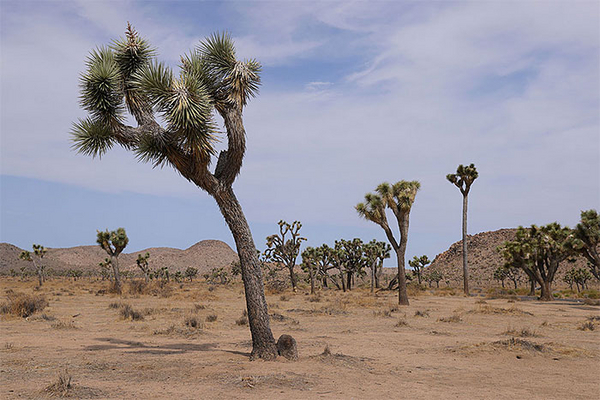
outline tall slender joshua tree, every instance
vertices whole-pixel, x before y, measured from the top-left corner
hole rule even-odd
[[[398,271],[399,305],[409,305],[406,287],[405,256],[408,237],[409,221],[409,215],[417,193],[420,188],[420,183],[417,181],[401,181],[391,185],[388,183],[383,183],[378,186],[375,194],[371,193],[365,194],[365,203],[359,203],[355,208],[359,215],[366,219],[376,223],[383,228],[389,241],[397,256]],[[387,220],[386,213],[386,208],[390,208],[397,220],[400,233],[400,237],[399,241],[396,240]]]
[[[44,246],[37,244],[32,245],[34,253],[34,257],[32,257],[31,252],[25,250],[20,253],[19,258],[23,260],[32,262],[37,273],[39,282],[40,288],[45,280],[44,269],[45,271],[45,266],[43,263],[43,259],[47,251],[47,250]],[[35,261],[37,257],[37,262]]]
[[[459,188],[463,196],[462,230],[463,265],[463,287],[465,295],[469,295],[468,274],[467,247],[467,219],[468,195],[472,184],[478,177],[478,173],[474,164],[465,167],[461,164],[459,165],[455,174],[449,174],[446,176],[447,180]]]
[[[125,38],[115,42],[109,47],[102,47],[92,51],[87,60],[87,70],[81,75],[81,105],[91,116],[75,123],[72,133],[75,150],[85,155],[100,156],[116,145],[132,150],[140,161],[150,163],[155,167],[170,165],[186,179],[205,191],[215,199],[235,241],[240,260],[253,345],[251,358],[275,359],[278,354],[270,326],[261,270],[254,242],[245,215],[231,187],[240,171],[245,152],[246,142],[242,112],[249,99],[258,93],[261,65],[255,60],[238,61],[232,39],[228,34],[214,34],[203,41],[189,54],[182,57],[178,76],[167,66],[154,60],[155,50],[128,24]],[[215,143],[219,140],[219,132],[213,117],[218,114],[223,120],[226,132],[227,148],[216,157]],[[127,126],[125,116],[127,110],[135,119],[137,126]],[[215,158],[216,166],[212,172],[209,168]]]

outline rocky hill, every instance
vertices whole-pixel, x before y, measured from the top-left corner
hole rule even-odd
[[[493,279],[493,275],[496,268],[504,263],[502,256],[496,249],[506,241],[514,240],[516,233],[516,229],[502,229],[494,231],[485,232],[467,236],[468,252],[468,261],[470,281],[474,286],[483,286],[498,285]],[[436,256],[430,266],[426,268],[425,274],[436,269],[444,275],[444,281],[449,281],[452,286],[461,286],[463,277],[462,266],[462,240],[452,244],[449,249]],[[561,283],[565,272],[573,267],[586,267],[586,260],[579,256],[574,264],[562,262],[554,282]],[[526,282],[524,273],[522,282]]]
[[[132,253],[124,253],[119,257],[121,269],[137,271],[136,261],[138,254],[150,253],[150,265],[152,269],[168,266],[170,271],[184,270],[188,267],[192,266],[198,269],[201,274],[215,267],[229,266],[232,261],[238,261],[237,253],[224,242],[216,240],[205,240],[195,244],[187,249],[183,250],[172,248],[151,248]],[[69,248],[49,248],[44,258],[44,262],[48,270],[53,270],[57,271],[75,269],[85,271],[98,271],[98,263],[104,260],[108,255],[98,246],[80,246]],[[24,250],[7,243],[0,243],[0,274],[7,274],[12,269],[19,271],[21,267],[32,269],[31,263],[18,259],[19,254]]]

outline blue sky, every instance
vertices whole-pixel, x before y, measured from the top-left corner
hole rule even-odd
[[[336,238],[386,239],[379,226],[359,219],[353,207],[382,181],[418,180],[423,184],[413,207],[407,256],[426,254],[432,257],[460,239],[461,195],[444,177],[462,163],[475,163],[481,173],[470,194],[469,233],[555,221],[572,226],[577,223],[581,210],[600,206],[600,38],[600,6],[597,1],[413,2],[201,2],[3,1],[0,5],[1,21],[0,118],[0,241],[28,247],[35,242],[58,248],[94,243],[96,229],[126,227],[130,237],[128,252],[158,245],[185,248],[203,239],[219,239],[234,244],[213,200],[169,169],[157,170],[136,162],[132,154],[117,148],[99,160],[71,152],[69,133],[72,122],[86,114],[78,106],[78,78],[89,50],[122,36],[128,20],[158,49],[160,59],[176,67],[179,57],[212,32],[227,30],[234,36],[239,58],[257,58],[263,65],[261,93],[244,110],[249,147],[242,172],[234,187],[250,223],[258,249],[263,249],[265,236],[275,232],[277,220],[301,220],[308,245],[332,244]]]

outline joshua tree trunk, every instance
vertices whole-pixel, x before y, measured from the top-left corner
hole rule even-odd
[[[315,285],[314,284],[314,271],[312,265],[309,265],[308,268],[309,268],[309,272],[311,287],[311,294],[314,294],[315,290],[314,289]]]
[[[551,283],[549,282],[544,281],[542,282],[541,283],[541,293],[540,300],[543,301],[549,301],[553,300],[552,292],[551,287]]]
[[[352,287],[352,276],[351,272],[347,272],[347,277],[346,275],[347,281],[347,285],[346,285],[348,290],[350,291]]]
[[[463,283],[463,287],[465,295],[469,296],[468,272],[467,251],[467,220],[468,198],[468,194],[463,195],[463,207],[462,230],[462,239],[463,261],[463,276],[464,274]]]
[[[347,291],[346,290],[346,285],[343,272],[340,272],[340,279],[342,287],[343,292]]]
[[[530,290],[528,294],[528,296],[535,296],[535,287],[536,281],[530,277]]]
[[[290,265],[292,266],[287,266],[290,274],[290,279],[293,291],[295,292],[297,291],[297,287],[296,278],[294,272],[294,265]]]
[[[214,197],[233,235],[240,260],[242,276],[244,285],[249,323],[252,337],[253,347],[250,359],[262,358],[260,359],[271,360],[277,358],[277,350],[274,338],[270,328],[267,304],[265,299],[262,273],[252,235],[240,204],[231,188],[227,188],[216,191]]]
[[[400,227],[400,241],[398,249],[396,249],[398,269],[399,298],[399,305],[409,305],[409,301],[406,288],[405,258],[405,254],[407,245],[408,232],[409,226],[409,217],[407,213],[402,220]]]
[[[371,268],[371,293],[375,292],[374,291],[375,281],[375,270],[377,267],[377,260],[375,260],[372,265]]]
[[[111,264],[113,268],[113,272],[115,285],[115,288],[118,293],[121,293],[121,284],[119,268],[118,261],[118,257],[113,255],[111,255]]]

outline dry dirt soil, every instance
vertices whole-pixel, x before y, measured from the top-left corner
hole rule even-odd
[[[73,385],[66,394],[74,398],[207,399],[303,399],[322,398],[363,399],[598,399],[600,391],[600,308],[572,301],[541,302],[425,295],[412,297],[410,306],[397,308],[395,293],[383,292],[374,295],[362,290],[345,293],[327,291],[316,297],[303,292],[267,295],[275,337],[285,333],[293,335],[298,343],[300,359],[296,363],[281,358],[274,362],[248,361],[251,344],[248,326],[236,323],[245,308],[242,285],[210,287],[203,283],[185,284],[182,289],[177,286],[169,297],[96,294],[105,283],[84,281],[48,281],[41,290],[34,291],[35,283],[4,279],[0,283],[0,303],[7,290],[45,295],[50,306],[26,319],[5,315],[0,317],[0,398],[46,398],[58,396],[56,392],[44,390],[66,369]],[[143,320],[121,319],[119,308],[110,308],[126,303],[143,315]],[[185,326],[185,318],[197,321],[200,327]],[[585,322],[595,325],[595,330],[580,330]],[[331,354],[322,354],[327,346]]]

